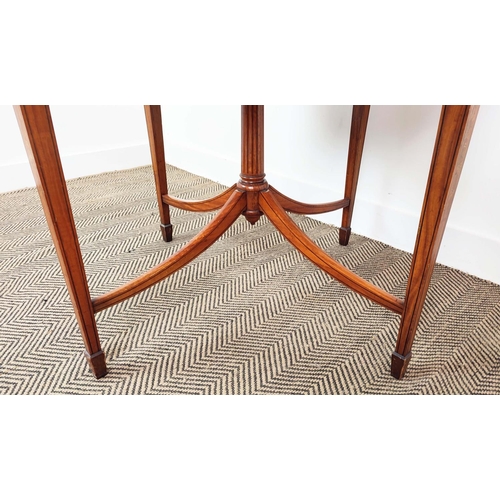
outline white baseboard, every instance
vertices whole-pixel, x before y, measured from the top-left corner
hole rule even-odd
[[[500,252],[500,242],[483,234],[476,234],[466,228],[448,225],[443,240],[438,257],[438,262],[490,281],[500,284],[500,267],[498,263]],[[412,252],[420,214],[406,212],[390,206],[379,205],[363,198],[363,193],[358,191],[352,225],[352,232],[378,240],[399,249]],[[72,155],[61,157],[66,179],[76,178],[103,172],[137,167],[152,163],[148,144],[132,146]],[[166,142],[166,160],[170,164],[229,186],[237,181],[240,168],[239,160],[222,156],[212,151],[200,149],[190,145]],[[304,202],[324,202],[342,198],[344,193],[309,181],[292,178],[284,173],[268,168],[268,179],[271,184],[288,196]],[[29,163],[26,162],[0,166],[0,193],[35,186]],[[339,226],[341,211],[315,216],[318,220]]]
[[[476,234],[462,227],[458,227],[448,224],[443,239],[437,261],[443,264],[495,283],[500,284],[500,266],[498,262],[500,254],[500,242],[484,234]],[[404,251],[413,252],[420,214],[417,209],[414,213],[401,210],[396,207],[377,204],[363,198],[363,193],[358,190],[352,225],[352,232],[377,240]],[[237,181],[240,168],[239,161],[223,157],[209,151],[195,148],[188,145],[171,143],[166,153],[167,162],[178,167],[229,186]],[[314,203],[331,201],[343,198],[343,191],[338,191],[312,182],[295,179],[282,172],[266,167],[268,181],[285,194],[300,201]],[[318,215],[312,217],[327,223],[340,226],[341,218],[341,210],[331,213]]]
[[[167,163],[200,176],[202,176],[227,186],[231,186],[238,180],[240,169],[240,161],[238,160],[226,157],[209,150],[196,147],[191,145],[171,142],[167,142],[165,146],[165,154]]]
[[[95,174],[103,172],[132,168],[151,163],[151,159],[149,147],[145,142],[145,144],[69,155],[61,155],[61,161],[66,179],[71,179]],[[31,170],[29,163],[25,162],[0,166],[0,192],[6,192],[35,186],[35,182]]]

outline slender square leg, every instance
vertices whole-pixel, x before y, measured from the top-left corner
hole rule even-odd
[[[445,228],[468,148],[479,108],[478,106],[443,106],[440,119],[421,215],[406,293],[405,301],[395,351],[392,356],[391,373],[397,380],[403,377],[411,357],[411,349]]]
[[[15,106],[15,111],[47,221],[57,253],[86,349],[85,355],[95,377],[100,378],[107,373],[105,357],[101,348],[85,271],[76,229],[61,163],[56,139],[48,106]]]
[[[161,109],[159,105],[145,105],[145,112],[154,174],[160,217],[160,227],[163,239],[167,242],[172,241],[172,225],[170,221],[170,216],[169,205],[163,201],[162,196],[168,194],[165,157],[161,113]]]
[[[360,166],[363,150],[370,108],[368,105],[353,105],[350,137],[347,162],[345,192],[344,197],[349,200],[349,205],[343,209],[342,220],[342,225],[339,231],[339,243],[344,246],[348,244],[351,232],[351,223],[357,187]]]

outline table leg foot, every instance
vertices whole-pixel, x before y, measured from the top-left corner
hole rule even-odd
[[[391,367],[391,375],[397,379],[402,379],[404,376],[412,355],[411,351],[405,356],[403,356],[397,352],[393,352],[392,356]]]
[[[339,241],[340,245],[345,246],[348,244],[351,233],[351,228],[349,227],[340,227],[339,230]]]
[[[96,379],[102,378],[108,373],[106,365],[105,356],[103,351],[101,350],[91,355],[85,350],[84,354],[88,362],[92,372]]]
[[[172,224],[164,224],[160,223],[160,227],[162,236],[164,241],[168,242],[172,241],[173,238],[172,233],[173,229],[172,228]]]

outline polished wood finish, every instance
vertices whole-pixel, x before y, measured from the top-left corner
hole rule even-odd
[[[269,186],[269,190],[273,195],[276,200],[281,206],[285,210],[292,213],[308,215],[325,213],[334,211],[349,206],[349,199],[344,199],[333,202],[318,204],[307,204],[292,199],[286,196],[271,186]]]
[[[230,227],[241,214],[246,205],[246,193],[235,190],[224,206],[207,226],[194,238],[177,252],[160,264],[138,277],[108,293],[92,300],[94,311],[98,312],[131,297],[152,286],[186,265],[208,248]]]
[[[48,107],[42,106],[18,106],[16,111],[46,215],[73,303],[86,348],[86,356],[96,378],[107,373],[93,314],[131,297],[164,279],[190,262],[210,246],[243,214],[252,225],[264,214],[293,246],[318,267],[354,291],[402,316],[395,352],[392,357],[391,374],[397,378],[403,377],[411,356],[411,348],[455,190],[457,185],[478,110],[476,106],[444,106],[442,110],[405,299],[400,299],[363,279],[336,261],[310,239],[294,222],[286,211],[310,215],[343,208],[342,226],[339,232],[340,245],[348,244],[349,235],[370,106],[353,106],[344,200],[320,204],[307,204],[292,200],[267,184],[264,171],[264,106],[242,105],[242,158],[240,178],[236,184],[213,198],[205,200],[182,200],[168,195],[160,107],[145,105],[145,110],[164,240],[172,239],[169,206],[195,211],[220,210],[208,225],[179,251],[149,271],[110,292],[91,301],[74,223]]]
[[[443,106],[440,119],[421,215],[406,293],[405,304],[401,320],[395,351],[392,357],[391,374],[398,379],[403,377],[411,357],[411,349],[429,285],[455,192],[457,187],[478,112],[479,106]]]
[[[15,111],[44,212],[70,296],[86,349],[85,355],[96,378],[104,376],[107,372],[104,353],[101,348],[77,233],[53,127],[49,106],[15,106]]]
[[[171,206],[188,211],[201,212],[206,212],[220,209],[227,201],[235,190],[237,185],[235,183],[234,185],[215,196],[209,199],[203,200],[185,200],[170,196],[171,195],[163,195],[162,198],[163,202]]]
[[[247,193],[247,206],[243,214],[250,223],[253,224],[258,221],[262,213],[259,207],[259,192],[266,190],[270,187],[265,179],[264,166],[264,107],[257,105],[247,105],[242,107],[241,111],[242,153],[241,157],[242,163],[241,168],[240,179],[237,185],[237,189]]]
[[[403,308],[403,301],[363,279],[336,261],[312,241],[295,223],[280,205],[271,192],[267,191],[261,193],[260,206],[263,212],[283,236],[308,259],[330,275],[351,289],[373,301],[401,315]]]
[[[170,219],[170,215],[169,206],[165,199],[168,195],[166,168],[162,124],[161,109],[159,105],[147,105],[144,106],[153,168],[160,218],[160,228],[163,239],[167,242],[172,241],[172,225]]]
[[[348,244],[351,232],[351,224],[358,181],[360,167],[364,145],[369,114],[370,106],[366,105],[354,105],[352,113],[351,128],[346,173],[345,193],[344,198],[349,200],[349,204],[343,209],[342,220],[342,224],[339,230],[339,243],[344,246]]]

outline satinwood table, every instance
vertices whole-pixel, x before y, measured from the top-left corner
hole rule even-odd
[[[478,112],[479,106],[458,105],[442,106],[405,296],[402,300],[360,277],[339,263],[312,241],[294,222],[287,212],[312,215],[342,209],[342,225],[339,230],[339,244],[348,245],[358,178],[370,107],[362,105],[353,106],[348,153],[344,199],[329,203],[306,204],[289,198],[268,184],[264,171],[264,107],[260,105],[242,105],[242,145],[241,172],[238,182],[214,198],[201,201],[180,200],[168,194],[160,105],[145,105],[145,111],[163,238],[167,242],[173,240],[169,206],[192,211],[218,211],[210,223],[184,247],[160,264],[122,286],[95,298],[91,298],[49,108],[49,106],[15,106],[15,110],[46,217],[85,345],[85,355],[96,378],[102,377],[108,372],[96,325],[94,314],[127,299],[164,279],[190,262],[210,246],[242,215],[253,224],[264,214],[284,237],[301,253],[329,275],[354,291],[402,316],[391,364],[391,374],[398,379],[403,377],[410,361],[412,346],[438,252]]]

